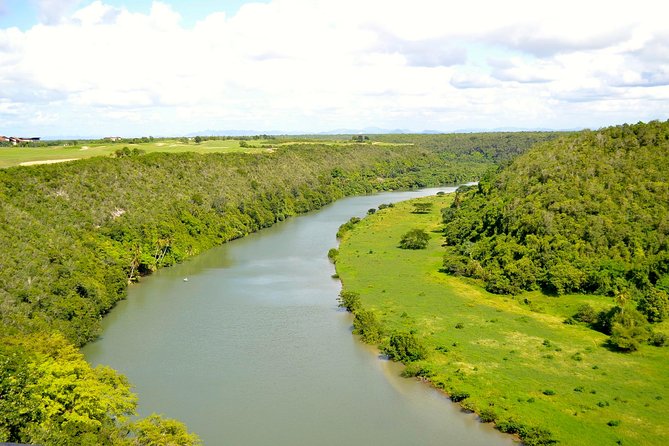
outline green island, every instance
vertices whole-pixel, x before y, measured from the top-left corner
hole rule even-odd
[[[524,444],[661,445],[669,438],[669,384],[667,343],[669,306],[669,226],[669,122],[655,122],[580,132],[538,145],[497,171],[486,175],[477,186],[461,188],[454,196],[436,196],[372,210],[364,220],[353,219],[340,229],[341,245],[329,254],[344,285],[339,304],[354,313],[353,330],[363,341],[375,345],[390,358],[405,363],[404,376],[422,378],[503,432],[518,435]]]
[[[232,144],[228,153],[210,153],[204,148],[207,138],[185,144],[195,150],[176,154],[146,148],[157,141],[121,142],[112,151],[76,161],[19,166],[22,162],[75,158],[62,151],[75,150],[74,146],[0,147],[0,154],[8,154],[12,167],[0,170],[0,291],[0,441],[53,445],[99,445],[200,444],[196,435],[189,433],[182,423],[155,415],[139,420],[135,418],[137,400],[127,379],[108,367],[90,367],[77,348],[99,336],[101,318],[126,296],[127,286],[159,268],[179,263],[209,248],[269,226],[290,217],[319,208],[341,197],[380,191],[461,183],[480,178],[487,170],[540,142],[556,138],[556,133],[530,132],[456,135],[388,135],[368,140],[347,139],[287,138],[267,144],[263,137],[234,141],[212,138],[210,144]],[[89,146],[103,142],[79,142]]]

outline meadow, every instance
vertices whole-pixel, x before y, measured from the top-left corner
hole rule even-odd
[[[451,205],[453,196],[436,196],[419,200],[433,204],[428,213],[415,213],[413,203],[407,202],[377,211],[344,233],[336,259],[336,267],[345,292],[360,293],[360,308],[373,311],[380,323],[382,336],[377,345],[387,350],[391,334],[412,333],[426,353],[424,359],[406,363],[405,376],[417,376],[442,389],[465,408],[477,412],[483,421],[492,422],[502,431],[519,434],[526,444],[661,445],[669,438],[669,375],[665,372],[669,359],[669,349],[644,345],[634,353],[615,352],[606,346],[607,336],[584,326],[563,323],[585,302],[597,309],[611,308],[613,300],[605,296],[568,294],[556,297],[536,291],[510,295],[498,295],[485,292],[481,282],[440,272],[444,256],[441,209]],[[399,249],[398,244],[404,233],[415,228],[425,229],[431,237],[426,250]],[[667,321],[655,325],[655,331],[669,333]]]
[[[228,139],[207,140],[197,143],[187,138],[178,139],[158,139],[145,142],[113,142],[101,140],[83,141],[76,141],[53,146],[16,146],[0,147],[0,168],[21,165],[37,164],[57,161],[61,162],[89,158],[99,156],[115,156],[115,152],[126,147],[131,150],[137,149],[145,153],[161,152],[172,153],[194,152],[199,153],[251,152],[267,150],[262,146],[272,143],[266,140],[256,140],[244,147],[239,144],[244,140]]]

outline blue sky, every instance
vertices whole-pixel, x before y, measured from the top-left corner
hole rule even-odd
[[[526,0],[450,2],[439,0],[271,0],[261,2],[176,0],[0,0],[0,134],[48,136],[176,136],[200,131],[244,129],[299,133],[372,128],[451,131],[463,129],[532,128],[575,129],[669,118],[669,35],[662,0],[638,0],[632,9],[626,0],[538,2]]]
[[[195,23],[213,12],[222,11],[233,16],[246,1],[242,0],[171,0],[166,2],[182,16],[182,25],[186,27],[192,27]],[[6,28],[12,26],[16,26],[22,30],[26,30],[39,23],[40,8],[38,0],[0,0],[0,28]],[[125,8],[135,12],[148,13],[152,5],[152,0],[106,0],[105,4],[121,8]],[[65,13],[91,4],[94,0],[71,1],[67,0],[53,0],[52,3],[60,3]]]

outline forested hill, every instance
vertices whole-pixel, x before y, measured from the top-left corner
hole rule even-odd
[[[4,248],[0,264],[0,329],[10,333],[58,330],[79,346],[95,337],[100,317],[125,295],[127,283],[162,266],[173,264],[213,246],[271,225],[289,216],[308,211],[347,195],[391,189],[467,181],[480,175],[489,165],[485,162],[447,162],[434,152],[414,147],[377,147],[363,144],[347,146],[297,146],[262,154],[154,154],[121,158],[97,158],[71,163],[0,170],[0,245]]]
[[[55,444],[139,445],[164,443],[188,445],[199,444],[179,423],[153,416],[134,423],[127,417],[135,413],[136,403],[126,379],[107,368],[90,368],[76,348],[97,336],[101,317],[125,296],[128,283],[160,267],[177,263],[206,249],[281,221],[289,216],[315,209],[344,196],[384,190],[466,182],[478,178],[493,165],[495,153],[525,151],[535,141],[546,139],[546,135],[502,139],[490,155],[455,153],[449,145],[366,143],[314,143],[286,145],[260,153],[233,154],[157,153],[142,155],[129,149],[116,158],[94,158],[68,163],[0,169],[0,441],[48,445]]]
[[[579,292],[604,294],[616,297],[619,305],[634,304],[653,322],[662,320],[669,310],[667,294],[669,290],[669,121],[617,126],[596,131],[584,131],[542,144],[516,159],[498,174],[487,177],[476,188],[458,193],[454,206],[444,211],[445,230],[448,246],[444,266],[447,271],[479,278],[485,281],[487,289],[493,292],[511,294],[539,288],[557,294]]]

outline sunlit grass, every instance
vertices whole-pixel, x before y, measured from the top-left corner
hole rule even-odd
[[[450,196],[428,198],[435,204],[430,214],[413,214],[411,203],[402,203],[366,218],[343,238],[337,262],[337,270],[346,290],[360,292],[363,307],[375,309],[387,330],[415,330],[431,351],[428,359],[418,364],[432,371],[431,382],[449,392],[469,393],[462,405],[479,412],[485,409],[494,412],[499,421],[512,418],[525,424],[549,429],[560,444],[579,445],[606,445],[617,444],[662,445],[669,436],[669,423],[665,415],[669,412],[669,349],[646,346],[631,354],[612,352],[604,346],[607,336],[582,326],[563,324],[564,319],[575,313],[577,307],[586,302],[599,309],[613,305],[608,297],[573,295],[554,297],[535,292],[514,296],[501,296],[488,293],[472,280],[452,277],[438,271],[442,260],[439,210],[449,204]],[[426,250],[404,250],[397,247],[402,234],[413,228],[427,229],[432,237]]]

